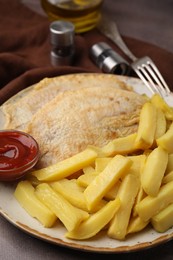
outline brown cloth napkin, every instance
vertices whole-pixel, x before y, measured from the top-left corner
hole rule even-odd
[[[96,43],[102,41],[106,42],[111,45],[113,49],[117,51],[122,55],[122,52],[111,42],[102,35],[95,29],[84,34],[75,36],[76,54],[75,60],[73,66],[65,67],[66,66],[56,67],[51,66],[50,59],[50,53],[51,47],[49,39],[49,27],[50,23],[47,18],[39,15],[30,10],[17,0],[0,0],[0,83],[0,105],[19,91],[37,82],[45,77],[51,77],[64,74],[87,72],[101,72],[89,58],[89,51],[91,46]],[[139,57],[148,55],[154,60],[171,89],[173,90],[173,75],[172,71],[173,59],[173,54],[153,45],[133,39],[124,37],[124,39],[131,50]]]

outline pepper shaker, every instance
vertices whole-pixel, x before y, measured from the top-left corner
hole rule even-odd
[[[54,66],[63,66],[70,65],[73,61],[75,51],[74,42],[75,27],[74,26],[71,22],[61,21],[55,21],[50,24],[50,40],[52,47],[51,54],[50,52],[51,60],[51,64]]]
[[[103,72],[108,73],[124,75],[128,75],[130,70],[130,66],[128,62],[124,59],[110,47],[107,43],[103,42],[99,42],[99,43],[93,45],[90,50],[90,56],[93,61]]]

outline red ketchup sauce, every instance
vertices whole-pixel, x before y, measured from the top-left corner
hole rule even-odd
[[[8,130],[6,131],[0,131],[0,181],[12,181],[22,177],[25,173],[29,170],[37,163],[39,156],[39,148],[37,143],[33,137],[23,132],[19,131]]]

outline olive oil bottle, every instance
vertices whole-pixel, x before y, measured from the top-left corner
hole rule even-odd
[[[41,0],[41,3],[43,8],[47,14],[50,21],[60,20],[69,21],[73,23],[75,27],[75,32],[78,33],[82,33],[90,30],[94,28],[99,20],[101,16],[101,8],[103,1],[104,0]]]

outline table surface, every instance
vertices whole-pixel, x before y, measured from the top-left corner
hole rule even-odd
[[[173,52],[173,0],[164,0],[166,1],[158,0],[134,0],[130,1],[126,0],[105,0],[103,11],[108,14],[117,22],[122,34],[154,44],[172,52]],[[96,254],[92,253],[82,252],[53,245],[30,236],[12,225],[2,217],[0,217],[0,243],[1,247],[0,252],[0,259],[7,260],[11,260],[15,259],[22,260],[37,260],[42,259],[46,260],[53,259],[62,259],[66,260],[73,259],[93,259],[100,256],[105,258],[114,259],[116,258],[120,260],[130,259],[151,260],[154,256],[158,260],[164,259],[165,260],[169,260],[173,259],[173,241],[168,242],[163,245],[140,252],[137,252],[112,255],[114,254],[104,255]],[[33,10],[43,15],[44,15],[43,11],[38,0],[22,0],[23,3]]]

